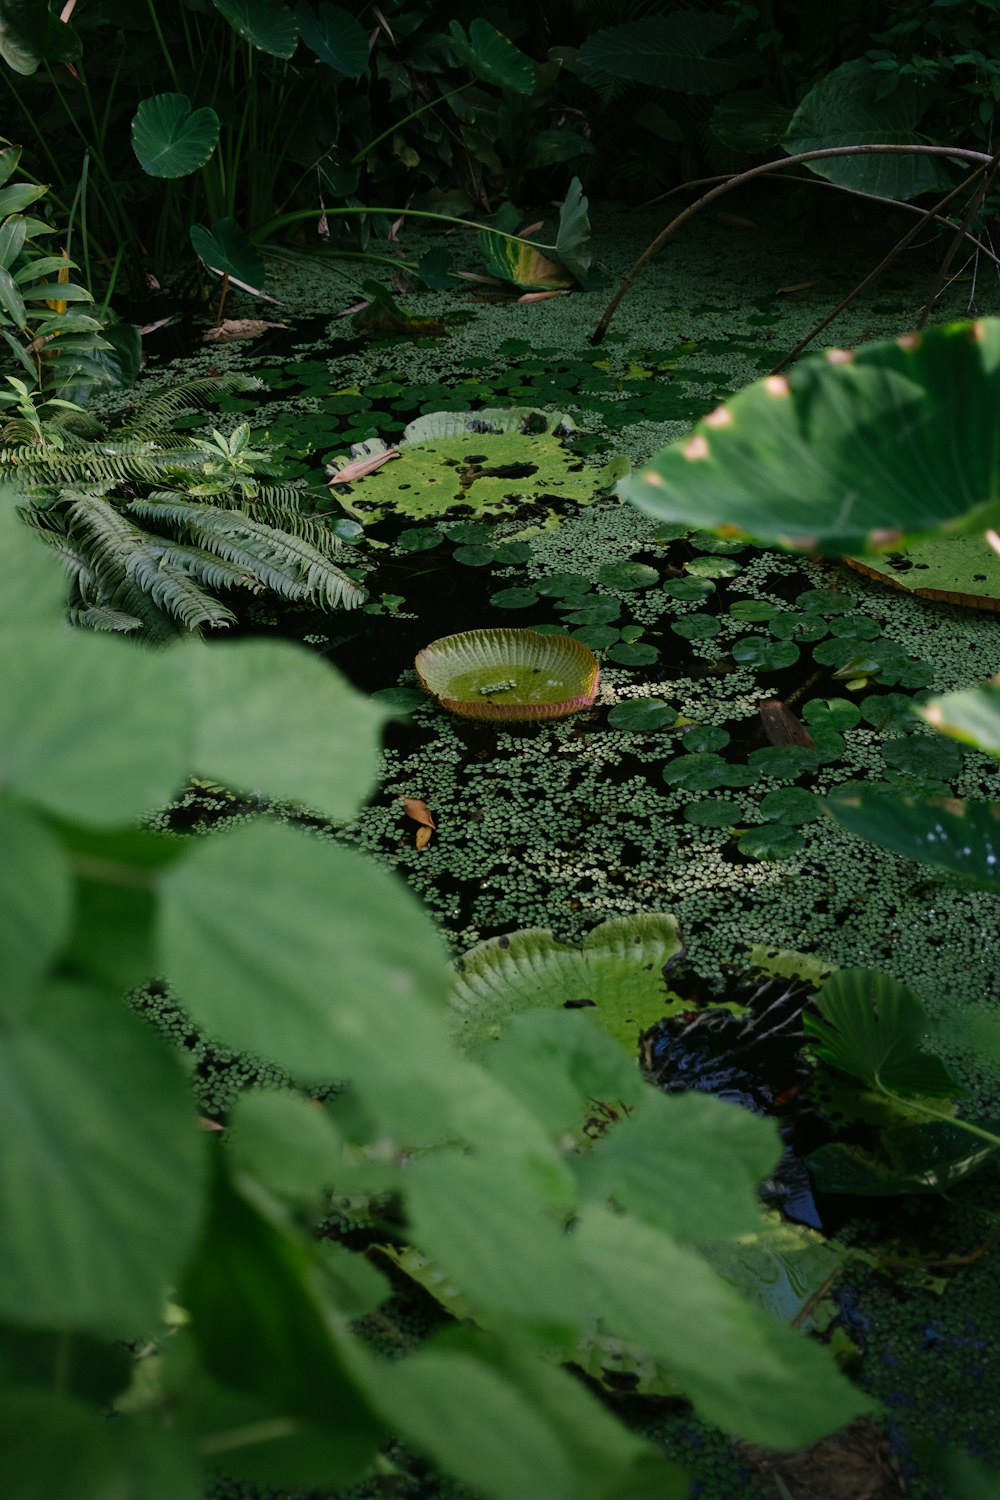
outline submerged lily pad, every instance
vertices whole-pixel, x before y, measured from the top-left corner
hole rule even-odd
[[[378,438],[356,444],[328,467],[332,478],[352,465],[392,452],[399,455],[347,483],[333,482],[332,494],[348,514],[371,524],[392,513],[423,521],[460,509],[483,516],[495,516],[530,509],[543,524],[550,522],[556,505],[593,503],[607,487],[598,470],[585,464],[562,441],[576,426],[565,413],[541,412],[528,407],[460,412],[431,412],[408,424],[394,449]]]
[[[661,973],[668,960],[682,947],[677,925],[672,915],[660,913],[610,919],[590,932],[581,946],[559,942],[549,930],[532,928],[481,943],[455,962],[455,979],[450,999],[452,1032],[458,1045],[469,1057],[478,1057],[500,1036],[506,1024],[516,1015],[531,1009],[586,1007],[592,1020],[605,1032],[634,1049],[640,1035],[683,1003],[669,991]]]
[[[677,710],[662,699],[652,697],[627,700],[615,705],[608,713],[608,724],[615,728],[631,731],[645,731],[656,730],[673,724],[677,717]]]
[[[469,631],[441,638],[419,651],[415,663],[419,682],[450,712],[466,718],[497,721],[530,721],[563,717],[591,706],[596,699],[599,671],[595,656],[582,642],[561,634],[543,634],[528,629],[498,629]]]

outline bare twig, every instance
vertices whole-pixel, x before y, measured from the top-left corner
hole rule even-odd
[[[994,155],[990,164],[981,176],[980,186],[970,203],[961,225],[956,232],[940,266],[929,296],[916,324],[916,329],[921,329],[925,324],[934,304],[939,296],[949,268],[973,218],[980,208],[1000,166],[1000,151]]]
[[[601,344],[619,305],[647,263],[663,248],[682,226],[718,198],[746,182],[808,161],[866,154],[903,154],[940,156],[974,162],[985,167],[992,162],[992,155],[958,148],[923,145],[878,144],[828,148],[792,155],[775,162],[764,163],[717,185],[674,217],[626,273],[590,339],[592,346]]]
[[[924,225],[919,220],[887,253],[880,261],[829,313],[774,366],[770,373],[777,374],[796,359],[800,353],[870,285],[874,282],[916,237]],[[939,201],[929,213],[936,214],[983,175],[983,167],[977,170]],[[962,235],[961,231],[954,244],[960,243]]]

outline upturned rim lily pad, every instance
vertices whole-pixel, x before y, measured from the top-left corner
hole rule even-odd
[[[421,686],[448,711],[462,717],[501,722],[536,721],[564,717],[590,707],[597,697],[599,669],[595,654],[579,640],[559,634],[545,634],[527,629],[493,628],[463,632],[440,638],[421,649],[414,664]]]

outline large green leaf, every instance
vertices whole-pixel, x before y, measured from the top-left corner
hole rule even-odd
[[[574,279],[570,271],[557,264],[535,244],[485,229],[477,238],[486,269],[490,274],[523,290],[546,290],[568,288]]]
[[[0,57],[16,72],[24,76],[32,75],[41,63],[64,63],[76,61],[82,54],[82,42],[72,26],[51,9],[48,0],[0,0]]]
[[[592,1197],[616,1200],[628,1212],[683,1242],[706,1242],[745,1235],[760,1227],[761,1212],[755,1190],[773,1169],[782,1152],[776,1126],[734,1105],[696,1091],[668,1096],[649,1089],[634,1113],[608,1131],[579,1163],[579,1175],[585,1192]]]
[[[798,550],[837,553],[894,548],[934,531],[973,532],[1000,523],[1000,450],[991,440],[993,413],[1000,396],[1000,319],[944,326],[896,340],[866,344],[851,354],[835,350],[802,361],[787,375],[760,379],[700,421],[692,434],[660,452],[620,488],[627,497],[659,519],[714,529],[727,536],[746,536]]]
[[[982,887],[1000,892],[1000,804],[956,800],[910,798],[893,795],[842,790],[828,797],[823,805],[835,820],[863,838],[912,859],[924,861],[965,878]]]
[[[204,1234],[179,1290],[207,1371],[233,1389],[265,1398],[283,1415],[337,1431],[342,1449],[340,1468],[327,1476],[329,1484],[348,1481],[360,1475],[381,1438],[381,1426],[351,1375],[349,1341],[325,1300],[308,1242],[217,1172]]]
[[[870,60],[858,57],[839,66],[816,83],[797,108],[782,142],[789,155],[827,148],[871,144],[928,144],[927,137],[917,133],[916,126],[934,99],[934,91],[913,78],[902,78],[890,92],[882,94],[885,77]],[[953,182],[941,158],[917,155],[867,153],[859,156],[817,160],[807,164],[812,172],[842,186],[905,201],[932,190],[945,191]]]
[[[844,559],[856,570],[920,597],[937,599],[944,602],[988,609],[1000,609],[1000,557],[980,532],[967,535],[936,535],[885,558],[869,556]]]
[[[509,1019],[525,1010],[587,1005],[590,1020],[634,1051],[641,1033],[668,1014],[668,1004],[673,998],[662,975],[665,964],[681,947],[676,921],[667,913],[611,919],[589,932],[581,947],[557,941],[548,929],[529,929],[481,943],[457,960],[450,1003],[453,1036],[466,1055],[478,1057],[499,1037]]]
[[[8,1388],[0,1389],[0,1492],[14,1500],[54,1500],[57,1495],[79,1500],[200,1500],[204,1493],[204,1478],[199,1460],[189,1446],[169,1432],[150,1426],[137,1426],[124,1419],[113,1420],[68,1395]]]
[[[535,85],[535,64],[502,33],[483,18],[471,20],[467,39],[460,22],[450,21],[450,40],[460,59],[480,79],[506,91],[526,95],[532,93]]]
[[[870,1404],[851,1387],[824,1350],[748,1303],[692,1249],[677,1245],[670,1237],[630,1217],[591,1206],[583,1213],[574,1235],[580,1256],[590,1271],[604,1327],[649,1352],[678,1383],[702,1417],[734,1435],[767,1447],[788,1448],[810,1444],[868,1409]]]
[[[65,575],[55,555],[42,541],[40,537],[25,526],[15,509],[21,498],[12,485],[0,485],[0,555],[6,563],[3,587],[0,591],[0,632],[8,628],[47,622],[57,626],[64,614],[67,588]]]
[[[865,1083],[906,1096],[953,1097],[963,1093],[962,1087],[939,1057],[922,1050],[921,1043],[928,1027],[923,1007],[912,990],[888,976],[870,969],[841,969],[828,980],[814,997],[821,1020],[807,1012],[803,1017],[804,1030],[812,1039],[815,1052],[823,1061]]]
[[[228,22],[242,39],[258,50],[280,58],[290,58],[295,50],[298,37],[298,25],[294,17],[282,0],[211,0],[216,9]]]
[[[1000,757],[1000,682],[995,681],[982,687],[955,693],[930,701],[920,711],[927,722],[940,731]]]
[[[713,95],[732,89],[741,81],[762,71],[760,61],[751,54],[729,57],[716,55],[734,37],[733,19],[718,13],[686,10],[666,15],[654,15],[599,30],[584,42],[580,59],[587,68],[600,69],[615,76],[689,95]]]
[[[7,995],[8,1013],[0,1026],[0,1089],[7,1113],[0,1148],[0,1314],[14,1322],[135,1336],[158,1322],[163,1297],[193,1245],[201,1217],[205,1141],[197,1131],[185,1074],[180,1063],[140,1021],[124,1012],[116,996],[64,982],[28,1006]]]
[[[273,1059],[299,1078],[323,1081],[348,1076],[360,1086],[367,1105],[387,1128],[414,1141],[436,1136],[451,1125],[443,1091],[450,1060],[442,1015],[447,975],[443,942],[416,899],[384,870],[356,852],[281,825],[256,824],[213,836],[163,876],[160,935],[162,966],[198,1023],[233,1047]]]
[[[190,226],[189,233],[192,247],[208,269],[219,275],[228,275],[253,291],[261,289],[266,278],[266,271],[262,257],[250,239],[233,218],[224,218],[214,222],[210,231],[200,224]]]
[[[591,242],[591,232],[588,215],[588,199],[584,196],[580,180],[574,176],[560,210],[555,251],[556,257],[582,287],[586,285],[592,259]]]
[[[957,1126],[944,1121],[885,1129],[878,1136],[879,1155],[875,1155],[858,1145],[835,1141],[819,1148],[805,1159],[817,1187],[823,1192],[882,1197],[880,1196],[946,1192],[964,1181],[994,1156],[997,1148]],[[985,1129],[995,1131],[999,1122],[989,1120],[978,1122]]]
[[[345,77],[359,77],[367,71],[369,53],[367,36],[359,21],[347,11],[324,0],[316,8],[300,0],[295,9],[295,17],[303,41],[321,61]]]
[[[215,110],[206,106],[193,110],[186,95],[175,93],[162,93],[142,100],[132,121],[131,131],[133,151],[147,175],[164,178],[181,178],[202,167],[211,157],[219,138],[220,122]]]
[[[69,633],[63,626],[46,624],[0,629],[0,649],[5,661],[5,689],[0,698],[0,785],[60,816],[107,826],[119,826],[168,801],[191,767],[183,692],[171,657],[137,651],[131,643],[107,636]]]
[[[0,971],[12,991],[27,993],[60,949],[69,929],[72,898],[72,884],[68,866],[57,839],[46,825],[27,810],[11,804],[0,805],[0,849],[4,850],[0,866]]]
[[[193,712],[192,769],[236,789],[299,802],[334,820],[353,817],[373,786],[380,730],[386,715],[374,703],[356,693],[333,667],[287,642],[243,640],[206,645],[198,641],[182,648]]]

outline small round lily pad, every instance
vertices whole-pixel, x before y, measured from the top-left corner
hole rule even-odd
[[[493,549],[494,559],[497,564],[504,566],[522,564],[530,559],[532,552],[531,546],[528,542],[514,541],[497,543]]]
[[[471,544],[456,547],[452,555],[454,561],[464,566],[481,567],[491,565],[495,559],[495,553],[493,547],[482,545]]]
[[[649,665],[658,659],[659,653],[656,647],[648,643],[636,642],[622,642],[613,646],[609,652],[609,659],[620,665],[629,666],[636,666]]]
[[[598,571],[597,578],[602,585],[616,591],[633,591],[647,588],[659,582],[659,574],[656,569],[645,564],[629,561],[622,561],[603,565]]]
[[[881,634],[881,629],[877,621],[867,615],[859,614],[848,614],[834,617],[827,623],[830,633],[836,637],[859,640],[874,640]]]
[[[778,606],[755,598],[738,599],[730,605],[729,613],[736,619],[749,622],[760,622],[768,620],[778,612]]]
[[[536,580],[533,585],[536,592],[543,597],[570,598],[587,593],[591,586],[591,581],[583,575],[564,572],[544,576]]]
[[[918,721],[918,709],[920,700],[896,693],[871,694],[861,701],[860,710],[862,717],[879,731],[904,731],[912,729]]]
[[[907,775],[949,781],[960,772],[964,757],[958,742],[940,735],[913,734],[887,742],[883,747],[883,754],[886,764]]]
[[[491,528],[483,523],[471,522],[459,522],[442,527],[444,534],[451,542],[473,545],[487,544],[491,536]]]
[[[748,543],[744,540],[735,540],[721,537],[707,531],[697,530],[690,534],[689,540],[692,546],[700,552],[719,555],[736,554],[746,550]]]
[[[799,852],[806,846],[803,837],[795,828],[776,824],[768,824],[748,829],[737,841],[737,847],[742,853],[763,861],[782,859]]]
[[[830,589],[814,589],[805,591],[797,596],[795,603],[800,609],[827,615],[847,613],[853,609],[855,603],[850,596],[842,591]]]
[[[583,643],[561,634],[542,634],[536,631],[504,628],[469,631],[438,639],[418,653],[415,664],[420,684],[449,711],[466,718],[514,722],[564,717],[593,705],[597,693],[599,673],[597,660]]]
[[[662,592],[669,597],[685,602],[699,602],[715,591],[715,585],[710,579],[691,577],[669,579],[662,584]]]
[[[608,712],[608,724],[615,728],[632,731],[643,731],[656,730],[673,724],[678,716],[676,710],[664,700],[650,697],[626,700],[613,706]]]
[[[743,665],[750,666],[762,671],[780,670],[794,664],[799,658],[799,647],[792,641],[773,640],[762,636],[746,636],[734,643],[731,652],[734,660]]]
[[[605,597],[595,597],[574,608],[565,617],[567,622],[577,625],[589,625],[608,624],[618,619],[622,608],[620,601]],[[566,601],[560,608],[567,608],[571,601]]]
[[[800,826],[823,816],[821,805],[815,795],[801,788],[784,787],[773,790],[762,799],[759,808],[760,815],[766,822],[776,822],[791,826]]]
[[[619,632],[614,626],[606,625],[585,625],[573,631],[572,636],[577,640],[582,642],[593,650],[603,650],[615,644],[619,638]]]
[[[537,602],[537,595],[534,589],[523,587],[511,587],[492,594],[489,602],[494,606],[501,609],[517,609],[529,607]]]
[[[693,791],[711,791],[730,784],[730,766],[720,755],[707,753],[691,753],[670,761],[664,766],[662,774],[664,782],[670,785]]]
[[[727,731],[718,726],[694,725],[682,733],[681,744],[685,751],[693,753],[707,753],[720,751],[729,744],[730,737]]]
[[[673,633],[684,639],[696,640],[713,638],[719,634],[721,627],[715,616],[705,613],[693,613],[684,616],[672,623],[670,628]]]
[[[803,710],[803,717],[809,725],[818,729],[830,729],[840,732],[853,728],[861,721],[862,713],[858,706],[846,699],[836,698],[832,699],[815,699],[806,704]]]
[[[748,764],[756,773],[767,775],[777,779],[795,779],[807,769],[815,768],[819,760],[816,750],[796,745],[784,745],[782,746],[767,746],[752,752],[748,757]]]
[[[731,558],[715,556],[698,556],[689,560],[686,565],[687,572],[692,576],[707,579],[721,578],[734,576],[742,570],[742,565]]]
[[[783,611],[774,614],[768,621],[768,628],[771,635],[777,639],[782,640],[815,641],[823,638],[828,632],[828,623],[822,616],[801,612]]]

